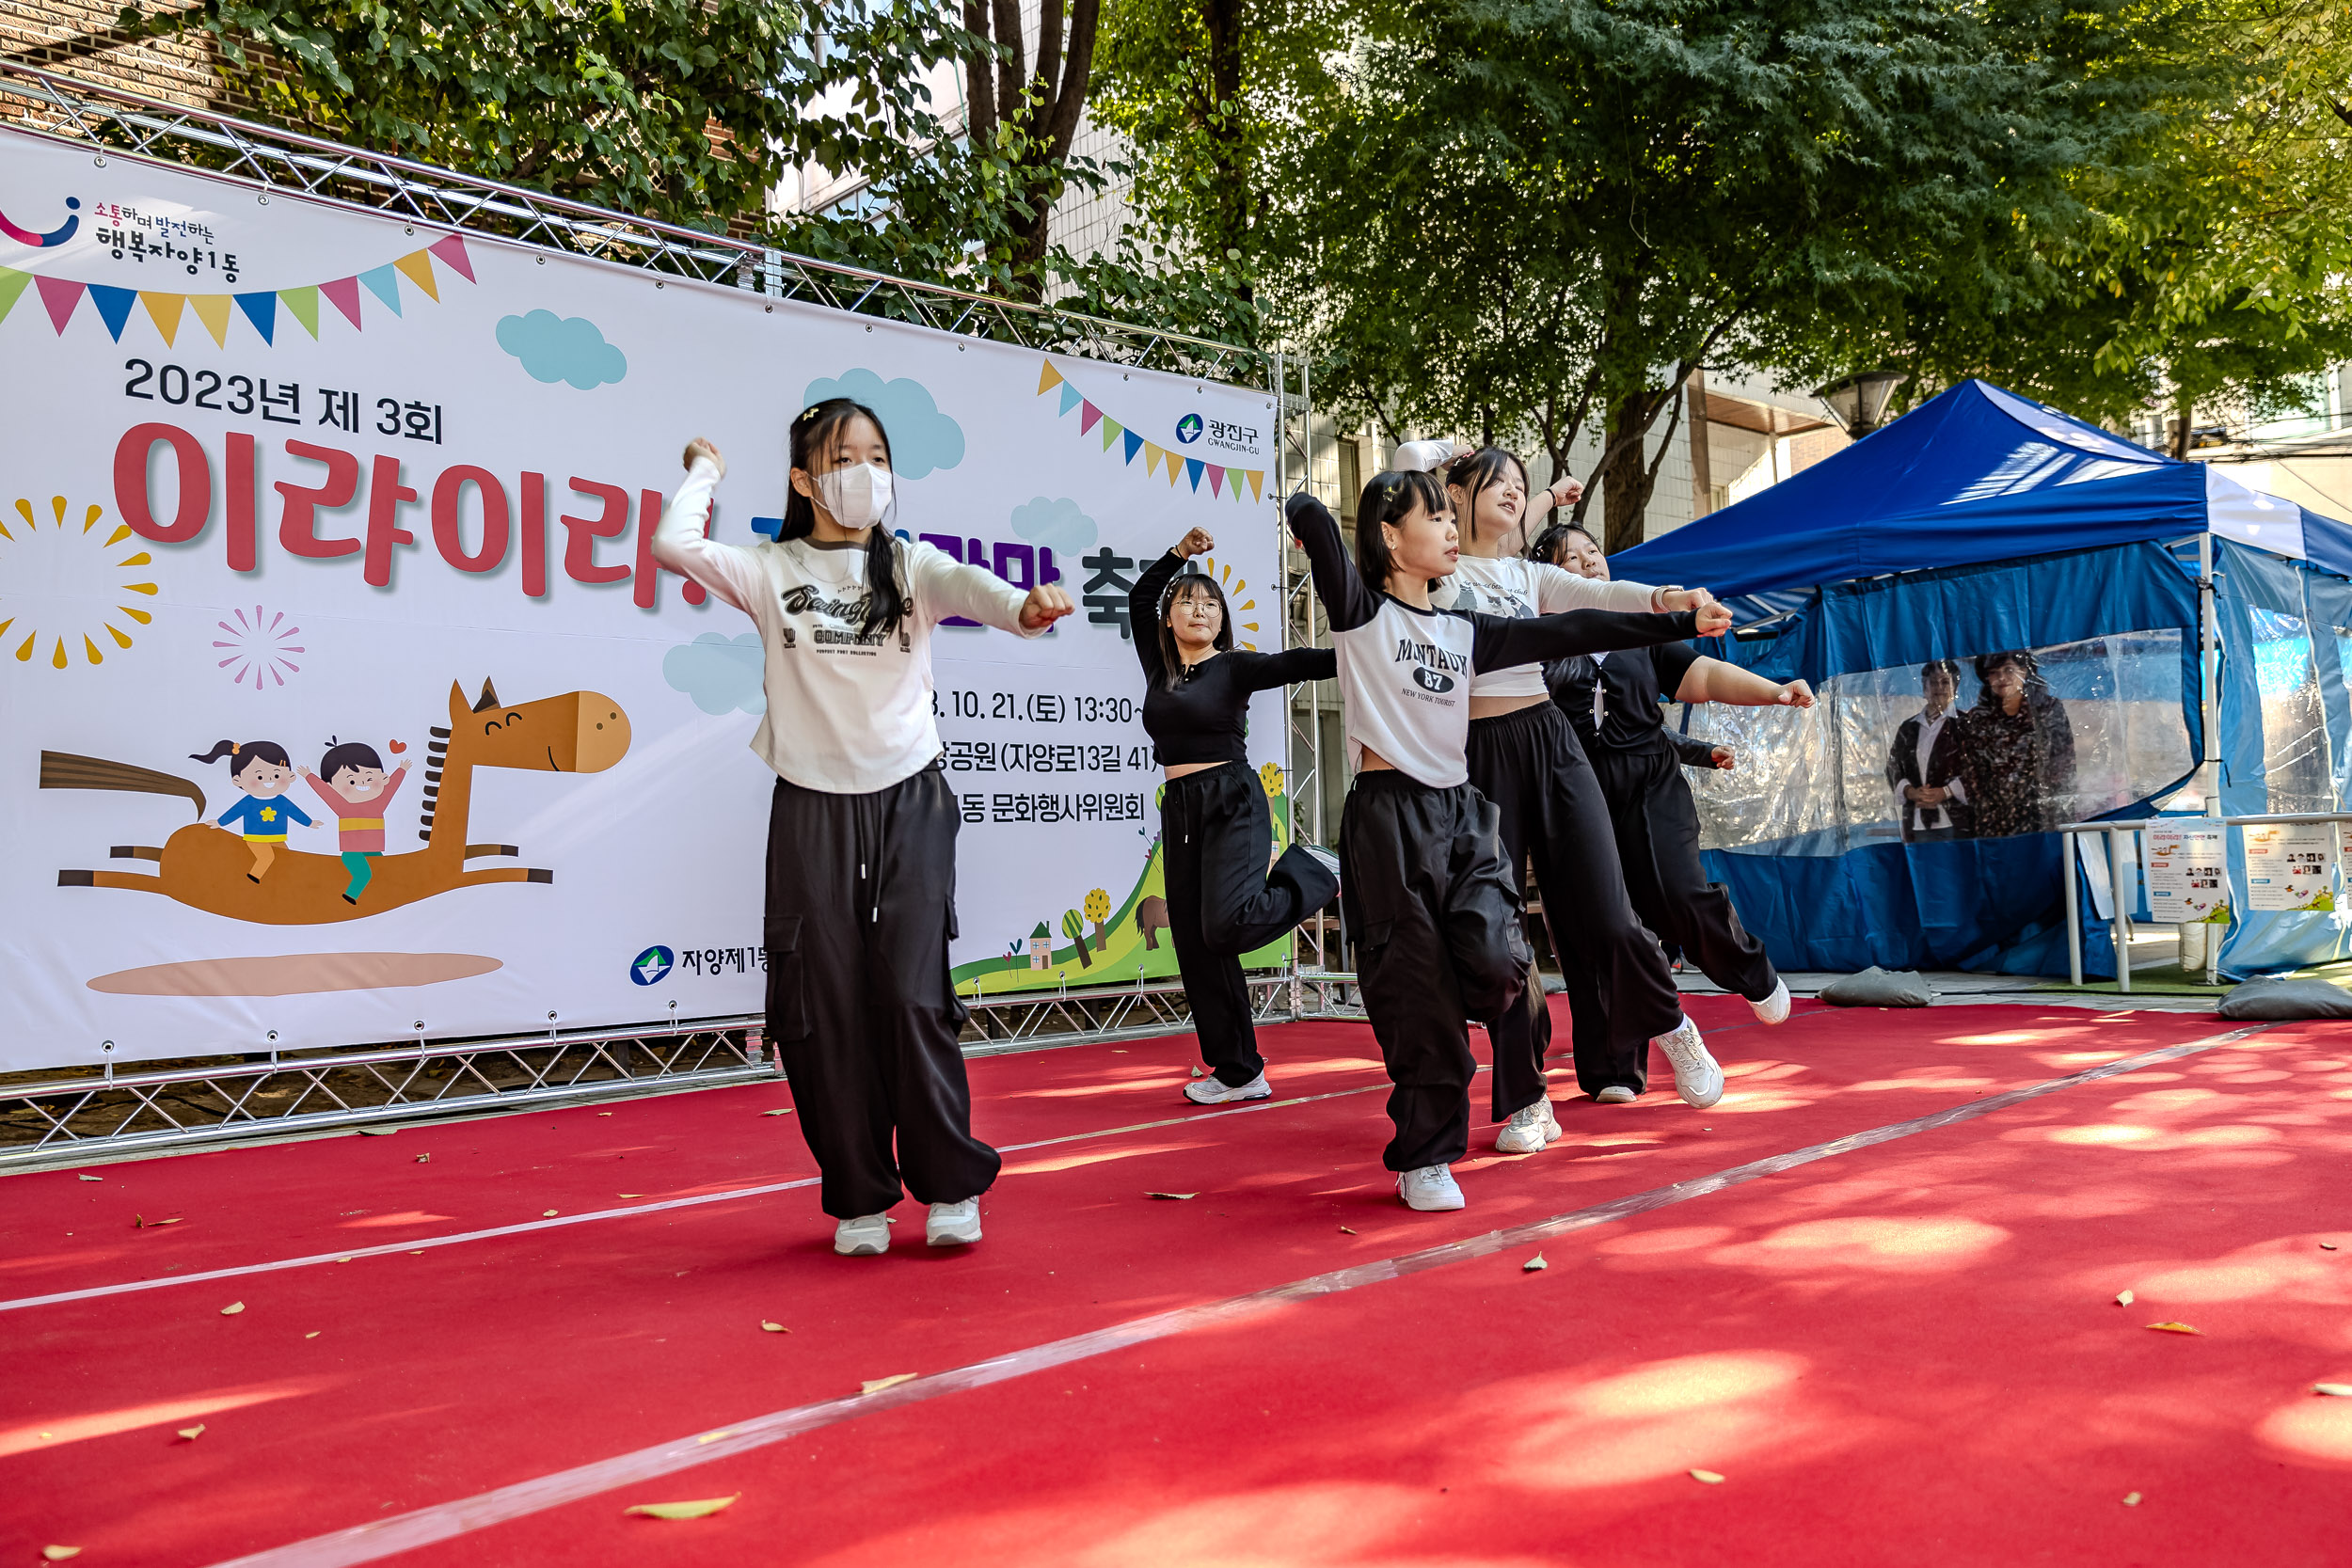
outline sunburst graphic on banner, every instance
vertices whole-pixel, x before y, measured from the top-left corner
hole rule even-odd
[[[228,619],[215,623],[228,638],[214,641],[214,648],[229,651],[216,667],[230,671],[232,684],[243,684],[249,678],[257,692],[264,689],[264,675],[278,688],[286,686],[285,674],[299,673],[301,666],[286,656],[307,653],[307,648],[289,641],[299,634],[300,627],[288,624],[285,612],[271,612],[257,604],[249,620],[242,609],[233,610],[234,626]]]
[[[1247,578],[1236,576],[1230,565],[1216,563],[1214,556],[1203,556],[1201,565],[1203,570],[1213,570],[1232,607],[1236,645],[1250,651],[1259,651],[1255,640],[1245,638],[1244,633],[1257,633],[1261,629],[1259,621],[1243,619],[1246,613],[1257,609],[1255,599],[1243,597],[1248,593]]]
[[[14,501],[15,521],[0,515],[0,648],[15,664],[66,671],[78,660],[91,667],[102,663],[108,653],[130,649],[135,640],[125,626],[150,625],[153,615],[130,600],[157,595],[160,586],[151,580],[153,558],[141,547],[122,556],[119,548],[135,535],[125,524],[102,532],[103,506],[88,503],[77,522],[68,519],[72,509],[65,496],[51,497],[45,522],[28,498]]]

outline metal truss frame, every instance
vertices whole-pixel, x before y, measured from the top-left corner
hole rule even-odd
[[[98,166],[118,156],[195,170],[268,200],[277,194],[569,256],[584,257],[827,309],[900,321],[949,334],[1274,391],[1279,403],[1274,502],[1313,474],[1311,369],[1306,361],[1234,344],[818,261],[751,240],[675,226],[0,59],[0,125],[89,151]],[[0,1077],[0,1173],[455,1115],[475,1115],[771,1079],[779,1069],[762,1046],[755,1016],[600,1030],[210,1058],[119,1071],[114,1065]],[[1181,984],[971,998],[964,1050],[972,1056],[1170,1033],[1189,1022]],[[1261,1020],[1361,1016],[1351,975],[1327,973],[1319,942],[1312,961],[1251,978],[1253,1009]],[[1285,693],[1293,824],[1323,843],[1321,724],[1296,722],[1296,687]],[[1286,639],[1295,597],[1307,591],[1306,640],[1318,641],[1311,589],[1290,570],[1286,540],[1277,548]]]

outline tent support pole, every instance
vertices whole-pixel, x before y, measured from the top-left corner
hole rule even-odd
[[[2068,949],[2070,963],[2070,983],[2078,990],[2084,984],[2081,927],[2078,904],[2078,886],[2076,863],[2077,841],[2074,832],[2062,833],[2063,883],[2067,921]]]
[[[2218,700],[2217,684],[2218,643],[2213,536],[2209,529],[2198,536],[2201,665],[2201,731],[2204,775],[2203,784],[2204,815],[2217,820],[2223,816],[2219,758],[2215,745]],[[2203,932],[2207,984],[2217,984],[2220,948],[2225,932],[2209,931]],[[2226,867],[2227,828],[2223,828],[2223,854]]]
[[[2130,952],[2132,927],[2125,875],[2120,857],[2120,847],[2113,829],[2106,832],[2106,846],[2113,899],[2112,941],[2115,946],[2120,992],[2128,994],[2131,990]]]

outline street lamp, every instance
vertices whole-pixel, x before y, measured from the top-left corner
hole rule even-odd
[[[1879,427],[1895,389],[1907,378],[1902,373],[1881,371],[1851,375],[1817,390],[1814,394],[1833,420],[1850,437],[1858,440]]]

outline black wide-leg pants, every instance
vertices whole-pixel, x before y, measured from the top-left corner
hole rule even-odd
[[[1606,795],[1627,890],[1641,919],[1662,938],[1671,941],[1716,985],[1755,1002],[1771,996],[1780,978],[1760,942],[1742,927],[1724,885],[1708,881],[1700,858],[1700,829],[1692,795],[1680,765],[1661,745],[1656,752],[1606,752],[1593,759],[1595,771]]]
[[[1476,1065],[1469,1047],[1466,1017],[1490,1025],[1515,1008],[1542,1006],[1539,987],[1529,996],[1534,958],[1521,927],[1523,905],[1501,846],[1496,810],[1470,784],[1434,789],[1392,769],[1359,773],[1342,814],[1343,906],[1359,950],[1358,975],[1367,1012],[1393,1086],[1387,1106],[1395,1131],[1382,1156],[1392,1172],[1450,1164],[1468,1152],[1469,1088]]]
[[[1645,1088],[1650,1039],[1678,1026],[1682,1009],[1665,954],[1630,902],[1606,797],[1572,725],[1549,701],[1470,724],[1467,754],[1471,784],[1496,806],[1503,855],[1518,888],[1530,857],[1573,1008],[1575,1062],[1580,1086],[1589,1095],[1614,1083]],[[1513,1009],[1488,1028],[1494,1061],[1491,1109],[1497,1122],[1547,1094],[1544,1066],[1552,1037],[1548,1007]]]
[[[906,1193],[924,1203],[957,1202],[988,1190],[1002,1165],[997,1152],[970,1132],[970,1091],[958,1037],[967,1014],[954,993],[948,964],[959,810],[943,774],[933,768],[872,794],[811,791],[780,779],[773,794],[769,838],[765,925],[768,1032],[779,1049],[803,1134],[821,1172],[821,1208],[837,1220],[885,1212]]]
[[[1339,892],[1330,873],[1294,845],[1267,870],[1273,837],[1271,813],[1258,775],[1245,765],[1227,763],[1168,782],[1161,798],[1163,865],[1169,926],[1203,1063],[1229,1087],[1248,1085],[1263,1071],[1240,957],[1281,937]]]

